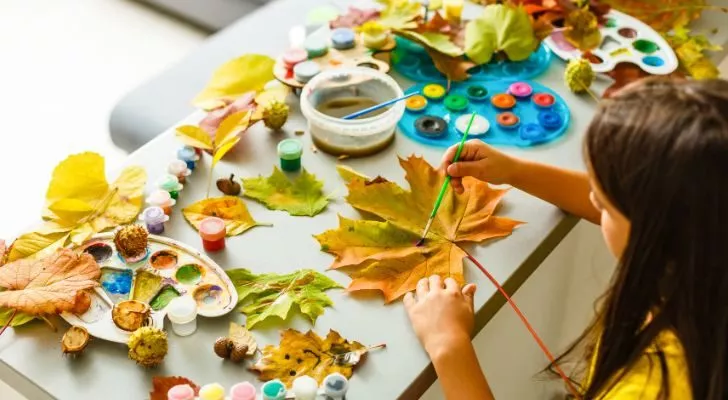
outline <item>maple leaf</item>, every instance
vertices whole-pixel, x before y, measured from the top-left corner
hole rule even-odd
[[[722,50],[722,47],[711,43],[705,35],[691,35],[689,29],[682,25],[675,28],[671,33],[664,35],[665,38],[674,50],[679,61],[680,67],[686,74],[696,79],[710,79],[717,78],[720,73],[717,67],[708,56],[707,52]]]
[[[32,260],[24,259],[9,263],[0,269],[0,287],[6,289],[0,293],[0,306],[15,309],[21,312],[33,315],[52,314],[73,310],[76,303],[76,295],[80,291],[98,286],[98,280],[100,276],[100,268],[92,256],[85,253],[79,255],[69,249],[60,249],[53,255],[40,260]]]
[[[260,223],[256,222],[252,217],[245,204],[240,198],[232,196],[221,196],[223,197],[210,198],[199,201],[183,209],[182,214],[189,223],[198,230],[202,221],[207,217],[217,217],[222,219],[226,226],[227,232],[227,236],[233,236],[238,235],[256,226],[265,226],[271,224]]]
[[[266,83],[274,79],[273,69],[275,61],[266,55],[254,54],[246,54],[225,63],[216,70],[205,88],[192,100],[195,106],[208,110],[215,109],[226,105],[228,101],[233,101],[244,94],[252,91],[257,92],[263,89]]]
[[[405,30],[406,29],[413,29],[417,27],[417,19],[421,18],[422,5],[419,2],[407,0],[378,0],[376,1],[385,6],[380,13],[379,23],[385,27],[391,29]]]
[[[46,193],[46,206],[42,215],[45,222],[33,231],[21,235],[12,245],[7,260],[12,261],[31,256],[39,258],[49,255],[58,248],[71,244],[80,244],[96,233],[135,221],[143,203],[143,193],[146,182],[146,173],[143,168],[134,166],[125,168],[112,184],[107,184],[103,157],[96,153],[87,152],[70,156],[56,166]]]
[[[349,6],[347,13],[339,16],[330,22],[330,27],[333,29],[344,27],[345,28],[353,28],[358,27],[367,22],[374,20],[379,17],[380,13],[377,9],[361,9],[353,6]]]
[[[299,216],[313,216],[325,209],[328,203],[328,199],[322,191],[323,183],[317,180],[315,175],[308,173],[304,168],[299,176],[292,181],[278,168],[274,167],[272,175],[268,177],[248,178],[242,179],[245,196],[260,201],[270,209],[287,211],[290,215]]]
[[[539,43],[536,38],[530,17],[522,7],[500,4],[486,6],[482,16],[470,21],[465,28],[465,52],[470,59],[478,64],[488,63],[496,53],[502,52],[512,61],[522,61],[528,58],[538,47]]]
[[[599,0],[602,2],[618,10],[626,13],[646,23],[659,32],[664,33],[668,32],[677,26],[686,25],[690,22],[699,18],[702,11],[708,7],[706,0]]]
[[[575,47],[583,51],[591,50],[597,47],[601,44],[602,38],[598,20],[595,14],[591,12],[588,8],[582,8],[571,12],[567,15],[564,24],[564,38]]]
[[[298,376],[307,375],[313,377],[321,385],[326,376],[333,373],[340,373],[349,379],[352,375],[355,364],[341,362],[341,356],[351,352],[358,352],[363,356],[367,351],[364,345],[355,341],[351,342],[341,337],[338,332],[331,329],[325,339],[310,331],[304,334],[291,328],[281,332],[281,340],[279,346],[269,345],[262,350],[263,356],[251,367],[252,371],[259,373],[259,379],[265,381],[280,379],[288,388]]]
[[[467,255],[458,245],[467,242],[481,242],[488,239],[507,236],[521,223],[507,218],[493,216],[495,209],[507,190],[495,189],[483,182],[470,178],[463,180],[466,190],[462,195],[448,189],[424,245],[415,247],[445,177],[421,158],[414,156],[400,162],[410,186],[410,192],[393,183],[382,179],[367,181],[354,177],[348,185],[349,193],[347,200],[354,208],[379,217],[385,221],[352,220],[340,217],[340,227],[316,236],[322,250],[337,257],[330,269],[340,269],[353,278],[347,290],[378,290],[382,292],[386,302],[391,302],[414,289],[418,280],[433,274],[454,278],[460,283],[464,283],[462,259]]]
[[[169,376],[165,377],[152,377],[152,383],[153,387],[150,393],[150,400],[168,400],[167,394],[172,387],[186,384],[192,387],[195,392],[195,395],[199,395],[200,387],[187,378],[176,376]]]
[[[246,314],[246,327],[252,330],[254,326],[268,318],[275,317],[285,320],[294,304],[298,306],[301,312],[309,318],[312,323],[324,312],[324,308],[334,304],[325,293],[327,289],[342,288],[337,283],[319,272],[309,269],[305,269],[286,274],[277,274],[273,273],[257,275],[246,269],[235,269],[226,271],[237,290],[241,312]]]

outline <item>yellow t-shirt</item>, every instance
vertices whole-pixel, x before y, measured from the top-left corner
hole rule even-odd
[[[658,347],[663,353],[669,377],[669,385],[670,391],[668,400],[691,400],[692,396],[687,367],[682,347],[677,337],[670,331],[664,331],[656,337],[653,345],[649,347],[627,374],[620,379],[609,392],[603,394],[597,399],[602,400],[649,400],[658,399],[662,384],[662,371],[658,354]],[[587,379],[587,383],[594,372],[594,358],[592,360]]]

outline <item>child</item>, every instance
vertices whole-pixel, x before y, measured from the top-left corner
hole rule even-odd
[[[453,177],[452,187],[462,193],[461,177],[469,176],[496,184],[509,184],[601,226],[606,245],[619,260],[619,265],[594,321],[557,363],[567,356],[578,356],[586,368],[584,378],[574,377],[583,399],[676,399],[715,400],[728,398],[728,81],[676,81],[649,78],[622,90],[616,97],[602,102],[585,136],[584,151],[588,173],[575,172],[510,157],[477,140],[467,142],[458,163],[450,164],[456,148],[449,148],[442,167]],[[415,332],[432,359],[447,399],[493,399],[492,394],[478,364],[470,339],[473,323],[473,284],[460,289],[454,280],[434,276],[420,281],[415,294],[410,293],[403,299]],[[574,354],[579,349],[591,348],[588,355]]]

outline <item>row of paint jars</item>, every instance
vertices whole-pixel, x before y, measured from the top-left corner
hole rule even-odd
[[[305,400],[344,400],[348,387],[348,379],[340,373],[332,373],[325,378],[321,389],[316,380],[309,376],[303,376],[296,378],[293,382],[291,392],[287,391],[285,385],[279,380],[268,381],[261,388],[260,398],[253,384],[246,382],[242,382],[232,386],[227,397],[224,387],[218,383],[205,385],[199,389],[199,397],[195,397],[195,390],[189,385],[178,385],[171,388],[167,394],[168,400],[259,400],[282,400],[286,399]]]

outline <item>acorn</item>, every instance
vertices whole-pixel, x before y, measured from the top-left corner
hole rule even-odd
[[[241,191],[241,185],[234,178],[234,174],[231,174],[229,178],[221,178],[216,181],[216,185],[219,190],[226,195],[235,196],[239,195]]]
[[[237,363],[241,361],[246,358],[248,350],[249,349],[247,345],[235,343],[233,341],[233,346],[232,350],[230,354],[230,360]]]
[[[230,356],[233,349],[233,343],[231,339],[227,337],[221,337],[216,340],[214,347],[214,352],[220,357],[227,360]]]

